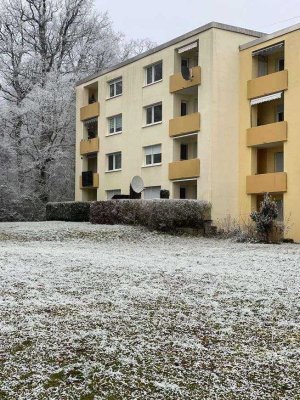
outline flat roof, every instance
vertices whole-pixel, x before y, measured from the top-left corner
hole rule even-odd
[[[246,35],[260,38],[267,34],[252,30],[229,25],[216,22],[211,22],[207,24],[182,35],[140,54],[125,61],[103,70],[97,72],[80,80],[76,84],[76,86],[86,83],[92,80],[132,63],[162,50],[189,38],[196,35],[213,28],[219,29],[231,32],[238,33]]]
[[[264,36],[239,46],[240,50],[241,51],[252,47],[266,42],[281,36],[295,31],[300,29],[300,23],[296,24],[273,33],[264,35]]]

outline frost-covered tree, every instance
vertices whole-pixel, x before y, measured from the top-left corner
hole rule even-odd
[[[127,41],[124,35],[114,30],[112,22],[107,13],[97,13],[92,0],[3,0],[0,5],[0,126],[1,138],[0,175],[1,219],[24,218],[42,218],[45,203],[52,200],[63,200],[74,199],[75,105],[74,85],[76,81],[81,78],[148,49],[154,45],[148,40],[135,40]]]

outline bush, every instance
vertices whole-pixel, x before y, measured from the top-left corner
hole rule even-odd
[[[251,219],[255,222],[257,234],[259,239],[263,242],[268,243],[278,243],[282,237],[282,230],[279,225],[280,224],[276,225],[276,220],[278,216],[278,209],[276,203],[268,193],[266,193],[262,202],[261,202],[259,211],[252,212],[250,215]]]
[[[210,211],[211,207],[209,203],[203,201],[191,200],[114,200],[93,202],[91,205],[90,216],[90,222],[94,224],[119,224],[140,225],[148,227],[149,229],[163,231],[167,232],[174,231],[179,228],[202,228],[205,221],[210,219]]]
[[[169,199],[170,197],[170,191],[168,190],[163,189],[161,190],[160,191],[160,198],[163,199]]]
[[[90,206],[91,203],[87,202],[55,202],[46,204],[46,219],[49,220],[67,221],[80,222],[89,222]]]

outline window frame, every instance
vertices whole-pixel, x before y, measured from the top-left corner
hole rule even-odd
[[[123,93],[123,78],[121,77],[114,79],[108,82],[108,99],[110,99],[121,96]],[[117,93],[116,85],[120,82],[122,83],[122,88],[121,93]],[[114,94],[112,96],[111,93],[111,88],[113,85],[113,90]]]
[[[151,126],[153,125],[162,123],[163,117],[163,115],[162,102],[158,102],[151,105],[147,106],[144,107],[145,111],[146,123],[145,126]],[[155,113],[155,107],[158,107],[156,106],[161,106],[161,120],[157,121],[154,121]],[[148,120],[148,110],[151,109],[151,122],[149,123],[147,122]]]
[[[121,171],[122,169],[122,152],[120,151],[115,152],[106,154],[107,160],[107,167],[106,172],[110,172]],[[120,168],[116,168],[116,156],[119,155],[119,153],[121,157],[120,160]],[[112,156],[113,158],[113,167],[111,170],[109,167],[110,161],[110,157]]]
[[[120,134],[123,132],[123,117],[122,113],[120,113],[107,118],[108,122],[108,131],[107,136],[110,136]],[[119,131],[115,130],[117,129],[117,122],[116,122],[118,117],[121,117],[121,130]],[[110,132],[111,127],[110,124],[111,120],[113,120],[114,127],[114,131],[112,132]]]
[[[163,144],[159,143],[157,144],[146,146],[143,147],[144,157],[144,167],[147,167],[158,166],[162,164],[162,145]],[[156,147],[159,146],[160,146],[160,153],[156,152],[154,153],[152,149],[151,153],[147,154],[147,150],[145,150]],[[158,155],[160,155],[160,160],[157,162],[154,161],[154,157]],[[150,156],[150,163],[147,163],[147,156]]]
[[[161,60],[159,61],[154,63],[146,66],[145,69],[145,85],[143,86],[149,86],[162,81],[163,79],[163,61]],[[155,67],[161,64],[161,78],[156,80],[155,79]],[[151,69],[151,82],[148,82],[148,70]]]

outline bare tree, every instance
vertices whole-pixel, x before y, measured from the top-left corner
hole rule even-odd
[[[14,193],[17,201],[27,203],[30,216],[40,212],[45,203],[52,199],[59,200],[58,194],[65,194],[65,199],[71,199],[74,192],[74,181],[75,103],[74,86],[77,79],[137,54],[151,47],[152,43],[148,40],[126,41],[124,35],[114,31],[112,23],[107,13],[96,13],[92,0],[3,0],[0,6],[0,126],[5,138],[3,142],[8,149],[9,158],[6,164],[6,175],[0,176],[0,185],[1,195]],[[34,199],[34,205],[27,200]],[[0,159],[0,166],[5,162]]]

